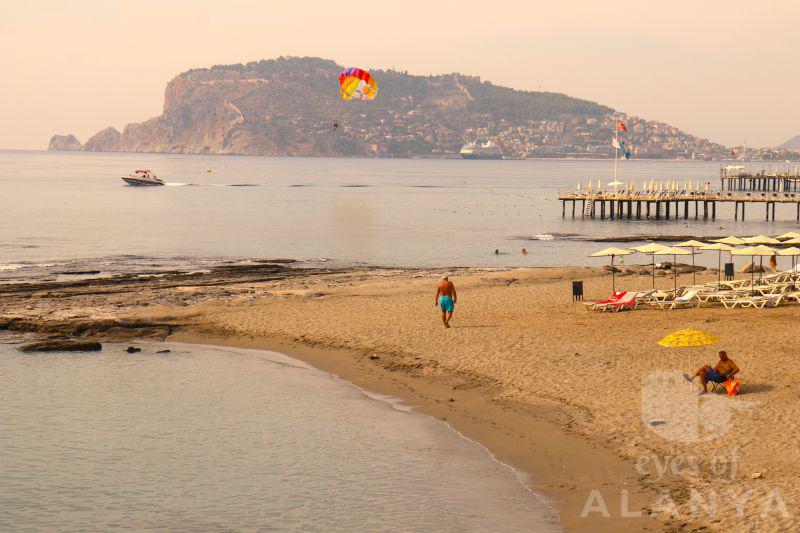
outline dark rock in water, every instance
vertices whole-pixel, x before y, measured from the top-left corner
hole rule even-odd
[[[134,346],[130,346],[126,349],[127,353],[134,353],[141,352],[141,348],[133,347]]]
[[[297,261],[296,259],[288,258],[277,258],[273,259],[256,259],[252,262],[261,263],[284,264],[296,263]]]
[[[35,352],[40,351],[44,352],[61,351],[99,351],[103,349],[101,343],[94,341],[89,341],[67,340],[60,339],[58,340],[50,340],[27,344],[18,347],[18,350],[26,352]]]
[[[161,350],[156,352],[156,353],[161,354],[165,353],[169,353],[172,351],[169,349],[164,349],[166,350]]]

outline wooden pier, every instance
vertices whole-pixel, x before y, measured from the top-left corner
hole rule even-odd
[[[764,172],[753,174],[746,172],[745,168],[741,166],[729,166],[720,168],[720,185],[722,190],[733,191],[785,192],[800,192],[800,173],[796,167],[793,173],[777,173],[773,174]]]
[[[800,193],[755,193],[735,194],[731,192],[711,191],[652,191],[626,190],[618,192],[612,191],[577,191],[559,194],[559,199],[562,203],[562,218],[566,217],[568,204],[570,204],[572,218],[595,218],[613,220],[667,220],[692,219],[717,220],[717,204],[734,204],[734,220],[745,220],[747,205],[760,204],[765,205],[765,217],[767,221],[776,219],[776,205],[794,205],[795,220],[800,222]]]

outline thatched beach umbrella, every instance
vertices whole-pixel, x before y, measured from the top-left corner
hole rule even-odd
[[[744,240],[745,244],[756,245],[766,245],[770,244],[773,245],[777,244],[781,244],[779,240],[763,235],[759,235],[757,236],[749,237],[745,237]]]
[[[725,244],[733,246],[743,245],[746,244],[744,239],[739,238],[734,236],[730,236],[720,239],[716,239],[711,242],[713,242]]]
[[[702,250],[718,250],[718,287],[721,283],[721,251],[727,251],[731,252],[734,248],[733,247],[723,243],[716,242],[712,244],[708,244],[700,248]]]
[[[612,277],[612,293],[616,293],[615,284],[614,257],[628,255],[634,253],[629,250],[623,249],[618,248],[610,247],[592,254],[591,253],[590,257],[601,257],[610,256],[610,261]]]
[[[800,239],[800,233],[794,232],[795,231],[791,231],[780,235],[775,238],[783,241],[791,239]]]
[[[649,243],[649,244],[632,248],[637,252],[651,255],[652,261],[652,288],[655,289],[655,259],[653,254],[658,251],[667,248],[666,246],[656,243]]]
[[[796,261],[797,256],[800,256],[800,248],[794,246],[792,247],[780,250],[777,253],[777,255],[786,256],[792,256],[792,267],[791,271],[795,273]]]
[[[754,263],[754,256],[760,256],[760,273],[759,280],[762,276],[763,266],[763,257],[770,257],[776,254],[775,250],[767,246],[761,245],[734,250],[730,253],[733,255],[738,255],[751,256],[751,263]],[[751,288],[754,281],[754,269],[751,268]]]
[[[672,247],[665,247],[664,249],[654,252],[653,256],[654,255],[673,255],[673,262],[672,266],[674,273],[674,289],[677,290],[677,275],[678,277],[677,261],[676,257],[679,255],[692,255],[692,253],[682,248]]]
[[[695,260],[696,250],[701,248],[707,244],[696,240],[690,240],[675,245],[676,247],[685,248],[692,248],[692,264],[693,284],[697,284],[696,283]]]

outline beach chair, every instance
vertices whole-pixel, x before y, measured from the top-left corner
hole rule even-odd
[[[755,308],[762,309],[768,307],[778,307],[784,300],[784,294],[776,294],[778,295],[765,296],[760,298],[756,297],[753,306]]]
[[[673,290],[660,290],[656,289],[658,290],[653,291],[648,295],[644,298],[639,299],[649,304],[671,300],[675,298],[679,291]]]
[[[606,300],[602,300],[583,303],[588,309],[593,310],[595,306],[602,306],[616,302],[627,294],[625,291],[617,293],[613,293],[611,297]]]
[[[661,309],[662,310],[669,310],[681,308],[693,308],[696,301],[699,307],[698,291],[694,290],[690,290],[685,292],[683,295],[679,296],[672,300],[662,301],[653,301],[652,305]]]
[[[719,301],[721,302],[726,309],[743,308],[752,307],[756,297],[750,296],[736,296],[738,297],[724,298]]]
[[[626,292],[623,296],[616,300],[604,304],[596,305],[591,309],[598,311],[608,311],[619,312],[625,310],[635,310],[637,304],[636,293],[632,292]]]
[[[720,303],[724,299],[730,299],[740,297],[744,295],[744,293],[737,291],[732,291],[722,290],[724,291],[702,292],[698,293],[698,307],[705,303],[711,304],[712,303]]]

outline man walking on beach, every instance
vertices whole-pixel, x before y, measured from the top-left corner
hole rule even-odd
[[[442,321],[445,328],[450,328],[449,322],[452,317],[454,306],[457,301],[457,294],[453,283],[449,279],[449,275],[445,274],[439,281],[437,287],[435,304],[440,307],[442,315]]]

